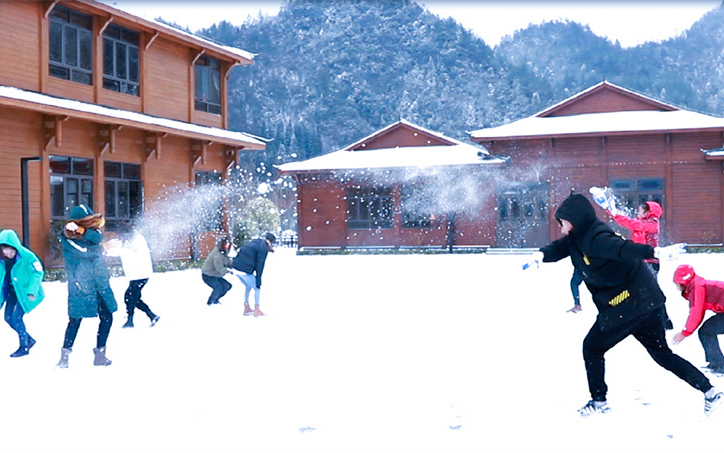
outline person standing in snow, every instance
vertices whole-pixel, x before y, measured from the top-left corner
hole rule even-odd
[[[266,233],[263,238],[258,238],[250,241],[240,248],[238,253],[234,258],[231,265],[233,272],[241,281],[245,286],[245,292],[244,303],[245,305],[244,316],[252,314],[256,317],[265,315],[260,309],[260,289],[262,281],[262,276],[267,256],[269,252],[273,252],[273,245],[276,241],[276,237],[271,233]],[[252,289],[254,290],[255,304],[254,310],[252,312],[249,302],[249,296]]]
[[[219,299],[225,295],[232,287],[231,283],[227,281],[224,277],[230,271],[229,267],[231,263],[228,253],[230,245],[226,237],[222,237],[217,240],[215,248],[209,254],[202,266],[202,281],[212,288],[212,292],[207,301],[207,305],[220,304]]]
[[[61,352],[61,358],[57,366],[61,368],[67,368],[70,354],[83,318],[99,317],[100,321],[97,335],[94,362],[94,366],[108,366],[112,361],[106,358],[106,345],[113,319],[113,314],[118,308],[110,283],[110,276],[104,260],[102,243],[103,235],[101,229],[105,224],[105,220],[101,214],[94,214],[90,208],[81,204],[72,209],[67,223],[64,227],[60,238],[63,248],[63,254],[68,281],[68,311],[69,319]]]
[[[570,256],[572,263],[581,273],[599,312],[596,321],[583,341],[583,354],[591,400],[578,412],[583,416],[609,412],[606,397],[608,389],[604,379],[604,354],[631,334],[644,346],[651,357],[660,365],[705,395],[705,414],[708,415],[724,401],[724,394],[715,389],[703,373],[683,358],[673,353],[667,344],[665,335],[663,306],[665,298],[654,275],[646,266],[645,259],[665,257],[670,258],[684,249],[678,244],[664,248],[635,243],[618,235],[606,224],[597,218],[593,207],[586,197],[580,194],[572,194],[563,201],[554,214],[560,225],[563,237],[539,249],[532,261],[524,265],[525,270],[542,262],[555,262]]]
[[[718,335],[724,334],[724,281],[707,280],[696,274],[693,267],[689,265],[679,265],[674,273],[673,279],[683,298],[689,301],[689,315],[683,330],[674,336],[673,343],[678,344],[696,331],[701,324],[698,334],[708,364],[706,368],[715,373],[724,373],[724,357],[719,344]],[[707,310],[711,310],[715,314],[702,323]]]
[[[636,243],[649,245],[656,248],[659,244],[660,228],[660,219],[663,213],[663,210],[660,204],[654,201],[647,201],[639,206],[636,218],[631,218],[620,213],[607,210],[617,224],[631,231],[630,240]],[[657,277],[660,269],[660,263],[658,258],[646,259],[646,262]],[[665,318],[665,326],[667,330],[673,329],[673,324],[667,313],[664,304]]]
[[[36,342],[27,332],[23,317],[41,303],[44,298],[42,283],[44,275],[42,264],[36,255],[30,250],[23,246],[18,235],[14,230],[7,229],[0,231],[0,249],[3,264],[0,268],[0,281],[2,281],[2,299],[0,303],[0,308],[5,304],[4,320],[17,332],[19,339],[19,348],[9,356],[14,358],[27,355]]]
[[[150,251],[146,240],[138,231],[133,229],[130,224],[123,224],[119,232],[119,239],[115,239],[108,242],[109,247],[106,251],[107,256],[120,256],[125,276],[129,279],[129,284],[124,296],[127,314],[127,322],[121,327],[126,328],[134,328],[133,317],[136,308],[142,311],[149,317],[151,328],[161,319],[141,299],[141,292],[153,273],[153,268]]]

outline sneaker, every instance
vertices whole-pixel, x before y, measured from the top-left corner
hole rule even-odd
[[[11,358],[21,357],[29,354],[29,349],[30,348],[21,346],[15,352],[10,355]]]
[[[123,328],[134,328],[133,320],[129,318],[126,323],[121,327]]]
[[[160,320],[160,316],[155,316],[151,321],[150,327],[151,327],[155,326],[158,321]]]
[[[716,392],[711,398],[705,396],[705,415],[708,416],[721,405],[724,401],[724,393],[720,392]]]
[[[258,306],[256,306],[254,311],[253,314],[254,317],[264,316],[266,315],[262,312],[261,311]]]
[[[591,415],[600,414],[604,414],[610,412],[610,408],[608,406],[606,401],[596,401],[590,400],[583,408],[579,409],[579,413],[582,417],[586,417]]]
[[[251,308],[248,303],[246,303],[244,308],[244,312],[243,315],[246,316],[253,314],[254,312]]]
[[[566,311],[572,313],[577,313],[581,311],[582,311],[582,309],[580,305],[574,305],[574,307]]]

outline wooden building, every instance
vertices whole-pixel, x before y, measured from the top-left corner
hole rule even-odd
[[[663,206],[662,239],[663,243],[682,242],[702,244],[722,243],[724,236],[724,197],[723,156],[717,150],[724,142],[724,119],[681,109],[606,82],[602,82],[533,116],[498,127],[482,129],[471,133],[471,139],[484,146],[492,153],[510,156],[508,168],[511,180],[497,187],[497,231],[527,231],[527,235],[497,236],[496,246],[538,246],[560,235],[552,217],[556,207],[573,189],[587,195],[590,186],[609,186],[613,189],[621,204],[630,209],[632,216],[639,204],[647,200],[659,201]],[[545,211],[549,221],[544,223],[533,221],[537,207]],[[600,218],[607,219],[608,215],[599,210]]]
[[[3,195],[0,199],[0,226],[17,230],[24,242],[44,258],[49,259],[49,230],[53,221],[65,219],[70,208],[83,202],[107,217],[109,225],[138,216],[165,188],[178,185],[190,186],[223,178],[238,159],[239,150],[264,150],[264,141],[245,133],[227,131],[227,81],[231,68],[252,64],[254,55],[239,49],[223,46],[163,24],[147,20],[92,0],[54,1],[0,1],[0,156],[3,170]],[[190,254],[191,241],[189,237],[186,255]]]
[[[484,149],[449,138],[402,120],[338,151],[303,161],[279,165],[280,173],[294,176],[297,187],[297,210],[300,248],[431,248],[487,246],[494,232],[494,197],[480,197],[481,193],[492,193],[493,178],[506,160],[489,155]]]

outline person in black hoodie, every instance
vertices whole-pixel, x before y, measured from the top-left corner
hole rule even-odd
[[[661,366],[705,394],[705,414],[708,415],[724,401],[724,394],[715,389],[707,378],[689,362],[672,352],[666,341],[664,323],[664,306],[665,298],[654,275],[644,261],[655,257],[663,258],[682,248],[680,244],[663,248],[632,242],[615,233],[609,226],[597,218],[590,202],[582,194],[573,194],[566,198],[557,210],[555,216],[561,227],[563,237],[539,249],[534,260],[525,265],[524,269],[540,262],[556,262],[569,256],[574,267],[579,270],[599,312],[596,320],[583,342],[583,353],[591,400],[579,411],[582,416],[609,412],[606,400],[607,388],[604,379],[604,354],[631,334],[644,346],[651,357]]]
[[[233,258],[231,266],[233,272],[241,281],[245,286],[245,306],[244,317],[252,314],[256,317],[265,315],[260,309],[260,289],[262,281],[262,276],[268,252],[273,252],[273,245],[276,241],[276,237],[271,233],[266,233],[264,237],[252,240],[242,246],[237,255]],[[252,311],[249,305],[249,296],[252,289],[254,289],[255,305],[255,309]]]

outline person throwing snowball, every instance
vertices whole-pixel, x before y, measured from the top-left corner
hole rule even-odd
[[[569,256],[574,267],[579,270],[599,312],[595,322],[583,341],[583,354],[591,400],[579,410],[580,415],[585,416],[610,412],[606,398],[608,389],[604,379],[604,354],[631,334],[644,346],[649,354],[658,364],[703,393],[705,397],[705,412],[707,416],[724,402],[724,394],[716,389],[701,371],[684,359],[673,353],[666,342],[663,305],[666,300],[653,273],[649,271],[644,260],[653,258],[670,259],[683,252],[683,243],[663,248],[634,243],[615,233],[608,225],[597,218],[593,207],[587,198],[580,194],[572,194],[563,201],[555,213],[563,237],[541,248],[530,262],[524,264],[523,269],[538,267],[541,262],[556,262]]]

